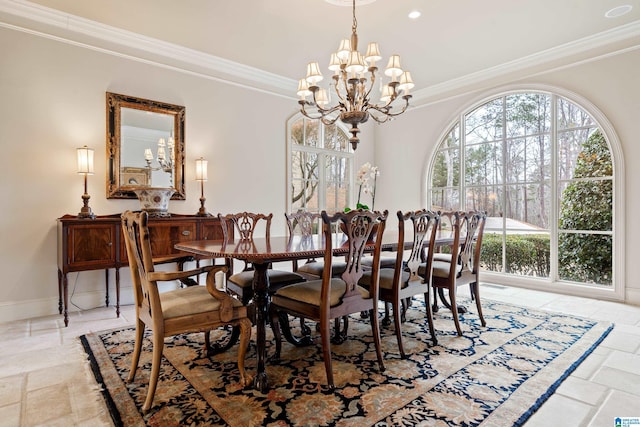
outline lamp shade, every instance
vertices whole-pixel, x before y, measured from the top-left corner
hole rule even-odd
[[[340,43],[339,48],[336,54],[340,60],[346,61],[349,57],[352,47],[351,48],[351,43],[349,39],[342,39]]]
[[[196,162],[196,171],[195,169],[196,176],[196,180],[199,181],[205,182],[207,181],[208,171],[207,172],[208,161],[201,157],[201,158],[197,159]]]
[[[408,93],[410,89],[411,89],[415,86],[410,73],[409,71],[405,71],[401,74],[400,78],[399,89],[405,91],[405,93]]]
[[[92,175],[94,172],[94,151],[92,148],[88,148],[86,145],[80,148],[77,148],[77,170],[78,174],[85,174]]]
[[[378,44],[376,42],[372,42],[368,44],[368,46],[367,51],[365,56],[365,60],[371,64],[375,64],[375,62],[380,60],[382,58],[380,53]]]
[[[312,86],[323,79],[318,62],[310,62],[307,67],[307,72],[306,79],[310,86]]]
[[[389,59],[387,66],[385,70],[385,75],[393,78],[397,77],[401,75],[403,71],[400,65],[400,55],[392,55]]]

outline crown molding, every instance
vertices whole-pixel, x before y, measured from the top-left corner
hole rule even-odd
[[[199,51],[113,27],[23,0],[0,0],[0,26],[138,61],[144,62],[214,80],[295,100],[296,80],[292,79]],[[508,76],[512,79],[524,78],[542,72],[617,54],[640,47],[640,20],[493,67],[413,91],[414,105],[419,106],[481,88],[494,81]]]
[[[199,51],[93,21],[23,0],[0,0],[0,26],[83,47],[143,62],[151,62],[166,67],[236,85],[267,92],[294,99],[297,81],[259,69]]]
[[[514,79],[529,77],[539,74],[612,56],[640,48],[640,20],[634,22],[567,43],[524,57],[457,78],[414,91],[414,98],[424,104],[428,102],[458,95],[462,92],[484,89],[481,84],[499,79],[504,79],[498,84],[505,84],[504,77],[510,75]]]

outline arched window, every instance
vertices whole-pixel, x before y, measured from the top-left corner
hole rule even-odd
[[[621,238],[621,221],[615,221],[614,212],[621,212],[616,206],[616,162],[607,131],[585,107],[553,91],[528,90],[508,93],[486,100],[462,113],[452,125],[436,149],[429,168],[428,203],[436,210],[475,209],[487,211],[488,217],[483,242],[482,267],[491,279],[507,283],[520,282],[543,288],[548,286],[572,288],[568,293],[590,294],[599,290],[622,297],[624,289],[616,288],[614,278],[617,270],[615,252]],[[590,290],[581,293],[578,288]]]
[[[292,212],[302,210],[317,212],[324,210],[331,212],[340,211],[349,206],[352,196],[354,163],[354,157],[349,141],[347,130],[341,124],[325,125],[318,120],[311,120],[304,117],[300,114],[296,114],[287,122],[289,164],[288,178],[288,211]]]

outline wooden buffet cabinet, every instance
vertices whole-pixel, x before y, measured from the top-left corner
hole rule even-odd
[[[113,215],[97,216],[93,219],[85,219],[72,215],[65,215],[57,220],[57,235],[58,247],[57,251],[59,306],[59,313],[64,315],[65,326],[68,326],[68,288],[67,273],[105,269],[106,294],[105,305],[109,306],[109,269],[115,269],[116,301],[116,315],[120,315],[120,267],[129,265],[121,225],[120,214]],[[202,216],[171,214],[170,217],[149,218],[149,225],[153,257],[159,257],[180,254],[174,247],[178,242],[197,240],[223,240],[223,234],[219,219],[214,216]]]

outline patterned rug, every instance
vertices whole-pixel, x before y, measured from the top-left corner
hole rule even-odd
[[[298,349],[284,342],[281,362],[266,364],[272,389],[266,394],[238,387],[239,376],[236,366],[236,347],[212,358],[203,357],[203,334],[189,334],[167,339],[158,387],[151,412],[143,416],[140,411],[146,395],[151,360],[150,339],[147,335],[135,381],[130,384],[123,382],[129,371],[135,329],[112,330],[89,334],[81,337],[115,424],[119,426],[359,426],[521,426],[613,328],[610,324],[567,315],[530,309],[483,299],[483,309],[488,327],[481,327],[473,306],[469,313],[461,315],[464,337],[457,337],[449,310],[443,309],[434,316],[439,345],[432,346],[424,315],[424,304],[416,300],[409,310],[403,329],[407,360],[400,360],[392,327],[382,327],[382,336],[386,370],[379,373],[368,321],[357,316],[350,318],[349,338],[344,344],[332,346],[336,388],[333,392],[327,387],[320,345]],[[255,373],[255,347],[250,347],[247,357],[247,374]]]

